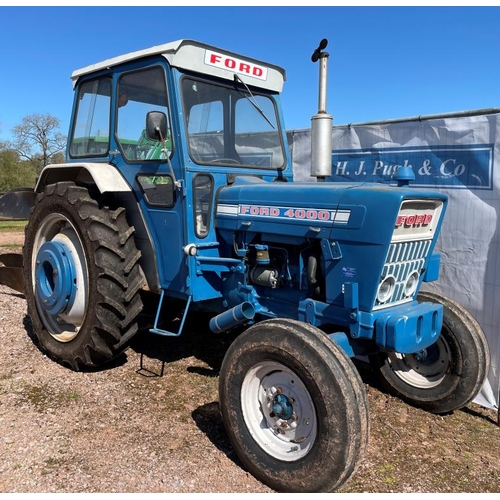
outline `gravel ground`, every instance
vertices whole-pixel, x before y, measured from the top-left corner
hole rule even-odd
[[[153,336],[146,333],[112,366],[105,370],[87,373],[72,372],[49,359],[39,350],[32,334],[24,296],[0,284],[0,492],[108,492],[267,492],[271,491],[245,471],[239,463],[227,439],[219,416],[216,372],[202,357],[214,358],[208,351],[195,355],[188,353],[199,340],[188,333],[185,342]],[[218,336],[214,347],[223,347],[224,339]],[[17,236],[11,234],[8,241],[17,241]],[[160,378],[163,361],[168,361]],[[13,251],[0,246],[0,252]]]
[[[211,368],[192,356],[171,361],[162,378],[148,372],[160,373],[161,361],[144,356],[142,370],[140,354],[132,349],[110,369],[93,373],[75,373],[56,364],[41,353],[30,336],[30,326],[23,297],[0,286],[0,342],[2,346],[0,364],[0,492],[265,492],[269,490],[236,464],[234,455],[224,433],[218,414],[215,377],[211,377],[199,393],[199,380]]]
[[[188,322],[180,338],[163,338],[141,331],[132,345],[114,365],[98,372],[76,373],[60,366],[46,357],[38,348],[32,334],[24,296],[0,285],[0,493],[77,492],[174,492],[269,493],[273,492],[249,474],[238,460],[226,436],[219,413],[218,396],[218,373],[224,353],[232,340],[230,336],[209,334],[200,317]],[[370,441],[366,457],[353,477],[340,492],[500,492],[500,430],[496,424],[496,412],[474,405],[446,416],[430,415],[381,392],[366,371],[362,372],[370,405]],[[0,237],[0,252],[13,250],[3,247]]]

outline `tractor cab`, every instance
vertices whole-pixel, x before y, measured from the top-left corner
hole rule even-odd
[[[191,294],[195,300],[218,297],[221,293],[206,283],[195,287],[196,273],[191,276],[182,247],[193,245],[207,248],[206,253],[217,244],[214,232],[214,204],[217,191],[243,175],[270,181],[293,179],[278,93],[282,90],[285,74],[281,68],[188,40],[182,40],[107,60],[74,72],[75,99],[65,168],[73,166],[77,178],[88,177],[102,193],[133,192],[141,209],[130,208],[142,253],[157,256],[144,264],[150,288],[155,291],[169,289],[170,293],[183,298]],[[43,172],[37,190],[54,180],[55,171]]]

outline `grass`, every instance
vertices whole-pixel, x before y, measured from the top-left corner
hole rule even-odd
[[[40,411],[44,411],[48,408],[55,408],[62,407],[73,401],[78,401],[80,398],[80,394],[75,390],[65,391],[54,389],[46,385],[42,385],[38,386],[29,384],[23,381],[23,387],[22,392],[26,399],[36,408]]]
[[[11,220],[7,221],[0,221],[0,233],[15,232],[19,232],[24,231],[24,229],[28,221],[27,220],[23,220],[17,221],[19,220],[12,221],[14,220]]]

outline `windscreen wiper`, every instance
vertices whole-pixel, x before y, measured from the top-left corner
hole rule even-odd
[[[245,96],[249,101],[262,116],[269,124],[274,130],[275,128],[264,112],[256,101],[252,93],[249,88],[243,80],[236,74],[234,74],[234,78],[235,82],[239,82],[244,85],[244,86],[250,95],[251,99],[246,95]]]

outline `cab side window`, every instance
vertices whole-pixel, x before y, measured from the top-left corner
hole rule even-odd
[[[120,78],[117,90],[117,128],[116,133],[118,142],[125,158],[130,161],[152,161],[165,160],[172,148],[170,130],[169,126],[165,146],[159,141],[148,138],[145,129],[147,113],[151,111],[161,111],[168,117],[167,94],[164,70],[158,66],[144,70],[128,73]]]
[[[78,95],[76,115],[70,141],[69,153],[71,157],[106,156],[109,150],[110,124],[111,86],[111,78],[106,77],[99,79],[83,83],[78,90]]]
[[[195,232],[198,237],[202,238],[207,236],[210,223],[210,217],[212,210],[213,184],[213,179],[211,175],[205,174],[197,174],[193,181],[194,205],[194,210]]]

